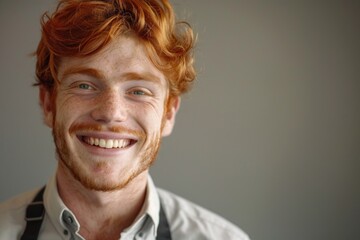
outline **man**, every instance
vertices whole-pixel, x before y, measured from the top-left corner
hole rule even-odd
[[[148,171],[156,157],[162,137],[169,135],[174,125],[175,117],[180,105],[180,95],[187,91],[195,77],[192,53],[194,40],[191,28],[185,23],[175,23],[173,10],[168,0],[118,0],[98,1],[62,0],[52,16],[44,15],[42,23],[42,36],[36,54],[37,58],[36,71],[40,103],[43,112],[45,124],[52,129],[58,160],[57,172],[45,188],[24,194],[2,204],[0,210],[0,239],[248,239],[247,235],[231,223],[208,211],[166,191],[155,188]]]

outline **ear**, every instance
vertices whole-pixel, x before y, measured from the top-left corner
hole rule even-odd
[[[177,113],[180,107],[181,98],[178,96],[174,96],[176,97],[171,97],[168,102],[168,105],[166,109],[167,111],[164,116],[163,123],[162,133],[162,137],[169,136],[171,133],[175,123],[176,112]]]
[[[52,99],[52,95],[50,91],[46,87],[42,86],[40,86],[39,89],[39,97],[40,105],[42,109],[43,113],[43,118],[44,122],[48,127],[52,128],[53,127],[54,105]]]

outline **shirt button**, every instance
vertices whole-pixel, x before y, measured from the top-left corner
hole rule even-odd
[[[66,229],[63,231],[64,235],[68,235],[68,231]]]
[[[73,218],[71,217],[67,217],[67,222],[71,224],[74,222]]]

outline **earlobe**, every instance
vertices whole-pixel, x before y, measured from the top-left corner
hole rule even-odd
[[[53,126],[53,111],[54,111],[53,107],[53,103],[51,94],[50,90],[49,90],[43,86],[40,86],[39,89],[39,99],[41,108],[43,112],[43,118],[44,122],[48,127],[52,128]]]
[[[168,136],[170,135],[175,124],[175,121],[176,115],[180,107],[181,99],[179,96],[175,96],[170,99],[167,106],[167,110],[164,116],[163,122],[162,137]]]

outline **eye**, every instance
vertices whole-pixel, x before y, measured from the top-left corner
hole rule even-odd
[[[90,85],[85,83],[82,83],[78,85],[78,88],[88,90],[90,90],[94,88]]]
[[[141,88],[140,89],[136,88],[137,89],[132,89],[128,91],[128,94],[135,96],[151,96],[152,94],[149,90]]]
[[[134,95],[139,95],[139,96],[147,94],[143,91],[139,90],[135,90],[130,92]]]

